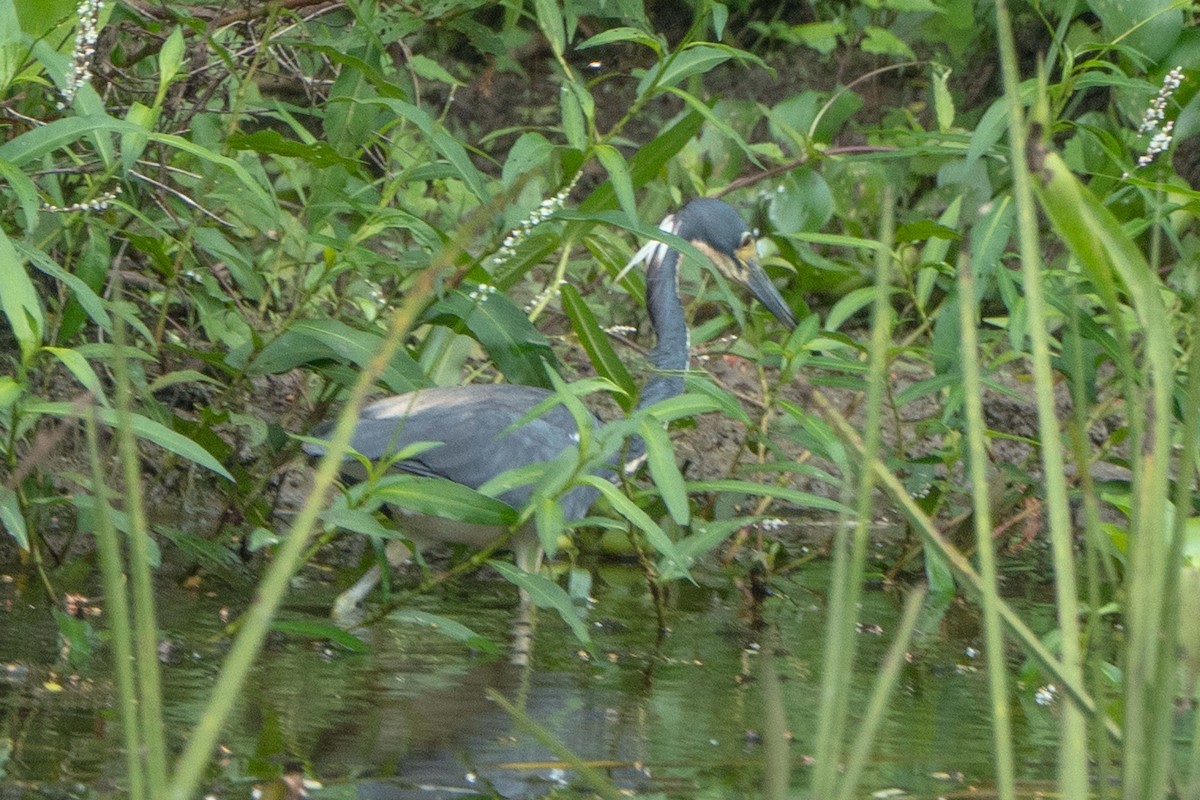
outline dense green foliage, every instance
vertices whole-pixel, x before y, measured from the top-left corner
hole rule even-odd
[[[964,589],[1025,649],[1027,684],[1057,683],[1073,712],[1064,715],[1064,787],[1082,791],[1088,755],[1107,766],[1112,746],[1123,747],[1127,797],[1159,797],[1191,777],[1171,762],[1170,727],[1174,696],[1193,696],[1194,654],[1176,675],[1181,581],[1192,581],[1198,518],[1192,491],[1197,438],[1196,275],[1200,42],[1186,2],[1096,0],[1013,4],[1018,49],[997,57],[994,43],[1011,44],[1007,13],[970,0],[783,3],[487,2],[209,5],[0,0],[0,386],[0,524],[58,594],[42,563],[111,522],[138,541],[144,524],[133,507],[114,514],[69,421],[83,418],[136,435],[146,476],[126,466],[124,485],[218,509],[198,517],[154,515],[149,529],[210,569],[238,570],[240,556],[277,544],[286,525],[275,513],[283,469],[296,469],[297,434],[364,392],[363,371],[384,391],[497,379],[556,388],[569,408],[605,395],[624,413],[635,407],[639,358],[611,326],[642,319],[643,277],[622,269],[662,216],[691,197],[725,195],[760,229],[762,259],[803,321],[788,339],[695,257],[684,281],[695,346],[745,365],[761,397],[744,407],[736,391],[697,371],[685,396],[584,437],[576,462],[541,474],[531,506],[515,512],[470,492],[436,495],[440,512],[472,521],[536,522],[550,551],[565,531],[553,501],[639,431],[649,444],[648,479],[604,487],[591,527],[627,532],[654,579],[668,582],[774,508],[845,511],[848,526],[834,547],[843,582],[830,610],[852,632],[866,530],[878,488],[921,538],[931,610]],[[1039,639],[1002,603],[990,561],[992,529],[1028,541],[1045,521],[1059,594],[1059,629]],[[376,512],[385,501],[429,510],[431,487],[381,470],[337,499],[322,518],[326,540],[340,530],[391,536]],[[682,428],[704,412],[746,434],[721,472],[693,479],[681,470],[659,421]],[[830,797],[845,729],[845,703],[825,698],[829,748],[815,782]],[[763,525],[766,548],[753,557],[768,577],[794,568],[793,553]],[[174,790],[189,795],[217,730],[201,734]],[[572,618],[571,600],[548,579],[508,575]],[[852,636],[829,643],[828,674],[853,655]],[[296,560],[309,533],[297,524]]]

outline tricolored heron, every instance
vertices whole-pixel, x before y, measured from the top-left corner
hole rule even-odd
[[[541,388],[501,384],[477,384],[462,386],[424,389],[376,401],[362,408],[351,442],[353,449],[369,460],[385,459],[416,443],[441,443],[393,463],[392,468],[417,475],[440,477],[477,489],[496,476],[516,468],[549,461],[581,440],[574,418],[561,404],[516,426],[553,393]],[[663,221],[661,228],[688,241],[709,258],[726,279],[742,284],[783,324],[794,329],[797,319],[757,262],[755,240],[737,211],[722,200],[701,198],[693,201]],[[647,263],[646,302],[657,342],[649,357],[653,372],[640,393],[639,409],[682,393],[689,360],[689,336],[678,290],[679,252],[655,241],[643,248],[635,259]],[[418,549],[437,542],[455,542],[483,548],[507,532],[502,529],[398,512],[394,516]],[[345,617],[380,580],[378,564],[336,600],[334,617]],[[564,521],[582,518],[599,494],[593,486],[577,486],[559,498]],[[520,569],[535,570],[540,554],[535,530],[521,530],[509,541]],[[500,494],[497,498],[519,510],[530,500],[532,485],[525,485]],[[625,449],[626,466],[637,466],[644,454],[645,442],[634,436]],[[388,545],[389,562],[407,561],[409,551]],[[314,438],[327,436],[333,425],[327,421],[311,432]],[[314,457],[325,451],[319,444],[307,444],[304,449]],[[362,465],[348,460],[347,476],[353,478]]]

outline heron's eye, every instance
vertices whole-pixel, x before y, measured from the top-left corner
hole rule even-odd
[[[750,245],[753,241],[753,235],[748,231],[744,231],[741,237],[740,247],[745,247]]]

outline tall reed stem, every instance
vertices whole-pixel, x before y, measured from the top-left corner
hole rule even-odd
[[[1056,582],[1056,596],[1061,644],[1061,663],[1065,676],[1080,686],[1083,681],[1078,602],[1073,545],[1065,479],[1065,469],[1060,432],[1055,411],[1048,330],[1036,211],[1026,155],[1027,130],[1022,103],[1013,33],[1006,0],[996,0],[997,36],[1009,123],[1009,161],[1017,214],[1019,250],[1028,318],[1031,367],[1033,372],[1045,495]],[[1087,739],[1085,711],[1075,702],[1067,702],[1062,712],[1059,769],[1061,793],[1069,800],[1083,800],[1087,795]]]

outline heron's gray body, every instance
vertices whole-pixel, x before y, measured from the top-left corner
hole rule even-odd
[[[508,470],[549,461],[579,442],[579,435],[573,416],[559,404],[517,426],[538,405],[554,394],[542,388],[505,384],[429,388],[380,400],[363,407],[350,446],[369,460],[381,460],[419,442],[436,442],[440,444],[394,464],[395,469],[422,476],[446,478],[475,489]],[[566,493],[560,501],[567,522],[583,517],[598,494],[594,488],[579,486]],[[533,489],[527,484],[501,493],[496,498],[517,509],[524,507]],[[328,431],[318,428],[313,436],[325,436]]]
[[[535,387],[493,384],[424,389],[374,402],[362,410],[350,445],[370,460],[385,459],[416,443],[439,443],[392,466],[412,474],[442,477],[475,489],[511,469],[549,461],[580,442],[579,432],[570,411],[558,404],[531,418],[531,411],[553,394]],[[797,320],[757,263],[752,236],[737,211],[721,200],[695,199],[659,227],[688,241],[705,253],[725,276],[744,285],[784,324],[794,328]],[[678,252],[658,242],[643,248],[635,259],[647,264],[647,308],[657,341],[649,359],[654,370],[641,391],[639,409],[682,393],[689,360],[688,330],[678,291]],[[432,541],[453,541],[480,547],[488,544],[505,531],[401,514],[395,515],[419,548]],[[559,498],[566,522],[583,517],[599,493],[591,486],[576,486]],[[537,537],[527,526],[510,541],[521,567],[537,562]],[[379,578],[377,567],[338,601],[340,610],[359,602]],[[519,510],[531,498],[531,484],[508,489],[497,498]],[[646,446],[639,436],[633,436],[626,447],[626,464],[638,462]],[[316,457],[325,451],[319,444],[305,444],[305,451]],[[313,437],[327,436],[333,425],[326,423],[313,431]],[[356,477],[356,462],[347,461],[346,475]]]

